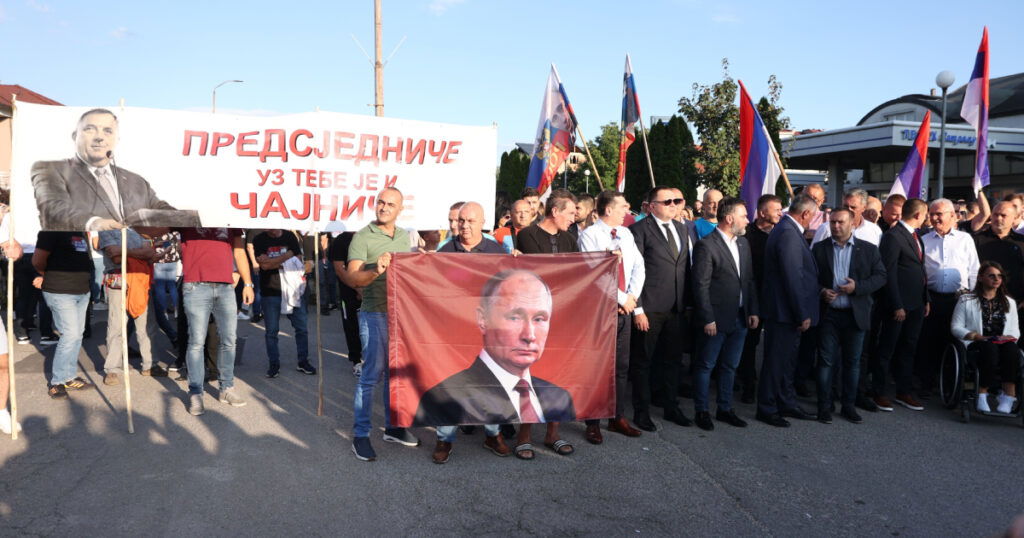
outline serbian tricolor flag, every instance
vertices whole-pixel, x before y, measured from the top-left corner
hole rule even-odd
[[[740,80],[740,159],[741,181],[740,196],[745,201],[749,216],[755,214],[758,200],[762,194],[774,194],[778,178],[782,172],[776,152],[766,128],[743,83]]]
[[[927,156],[928,145],[930,137],[930,127],[931,111],[926,111],[911,150],[894,182],[889,194],[899,194],[909,199],[914,198],[926,199],[922,182]]]
[[[628,149],[635,140],[635,126],[640,118],[640,108],[631,66],[631,60],[627,53],[623,80],[622,121],[622,135],[620,145],[620,151],[617,174],[616,190],[624,193],[625,183],[626,157]]]
[[[537,133],[526,185],[538,190],[541,194],[541,199],[545,200],[549,195],[553,181],[560,167],[572,149],[572,135],[577,124],[571,106],[553,64],[544,94]]]
[[[977,143],[976,162],[973,184],[975,195],[979,192],[981,188],[990,184],[990,175],[988,159],[988,140],[989,92],[989,51],[987,27],[985,27],[981,43],[977,52],[975,65],[970,80],[967,85],[960,114],[962,118],[976,130]]]

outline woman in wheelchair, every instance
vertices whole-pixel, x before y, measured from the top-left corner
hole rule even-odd
[[[979,378],[977,409],[981,412],[991,412],[988,401],[988,389],[994,384],[997,373],[1002,385],[1002,392],[998,396],[997,412],[1010,413],[1016,398],[1016,381],[1019,375],[1020,359],[1016,341],[1020,336],[1016,302],[1006,294],[1005,275],[1001,266],[994,262],[983,262],[980,267],[974,292],[962,293],[955,307],[951,324],[951,331],[954,337],[962,341],[968,351],[976,355]]]

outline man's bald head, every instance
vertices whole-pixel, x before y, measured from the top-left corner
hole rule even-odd
[[[484,219],[484,210],[481,204],[474,202],[467,202],[459,209],[458,218],[458,227],[459,241],[465,246],[475,246],[482,241],[482,230]]]

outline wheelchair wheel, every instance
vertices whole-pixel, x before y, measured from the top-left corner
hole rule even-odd
[[[951,343],[945,347],[940,365],[939,389],[942,402],[947,409],[953,409],[961,402],[963,379],[964,374],[963,369],[963,360],[956,345]]]
[[[962,422],[966,424],[970,422],[970,406],[968,402],[963,402],[960,406],[960,414]]]

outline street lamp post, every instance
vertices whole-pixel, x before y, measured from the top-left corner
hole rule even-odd
[[[941,120],[940,135],[940,150],[937,189],[938,198],[944,197],[944,178],[945,150],[946,136],[945,138],[947,94],[948,88],[955,82],[955,75],[950,71],[944,70],[937,75],[935,81],[942,91],[942,100],[940,122]]]
[[[245,81],[239,80],[225,80],[214,87],[212,93],[212,113],[216,113],[216,93],[218,88],[228,83],[241,83]]]
[[[589,195],[589,177],[591,173],[589,169],[585,169],[584,172],[585,178],[586,184],[585,182],[586,188],[585,192]]]

